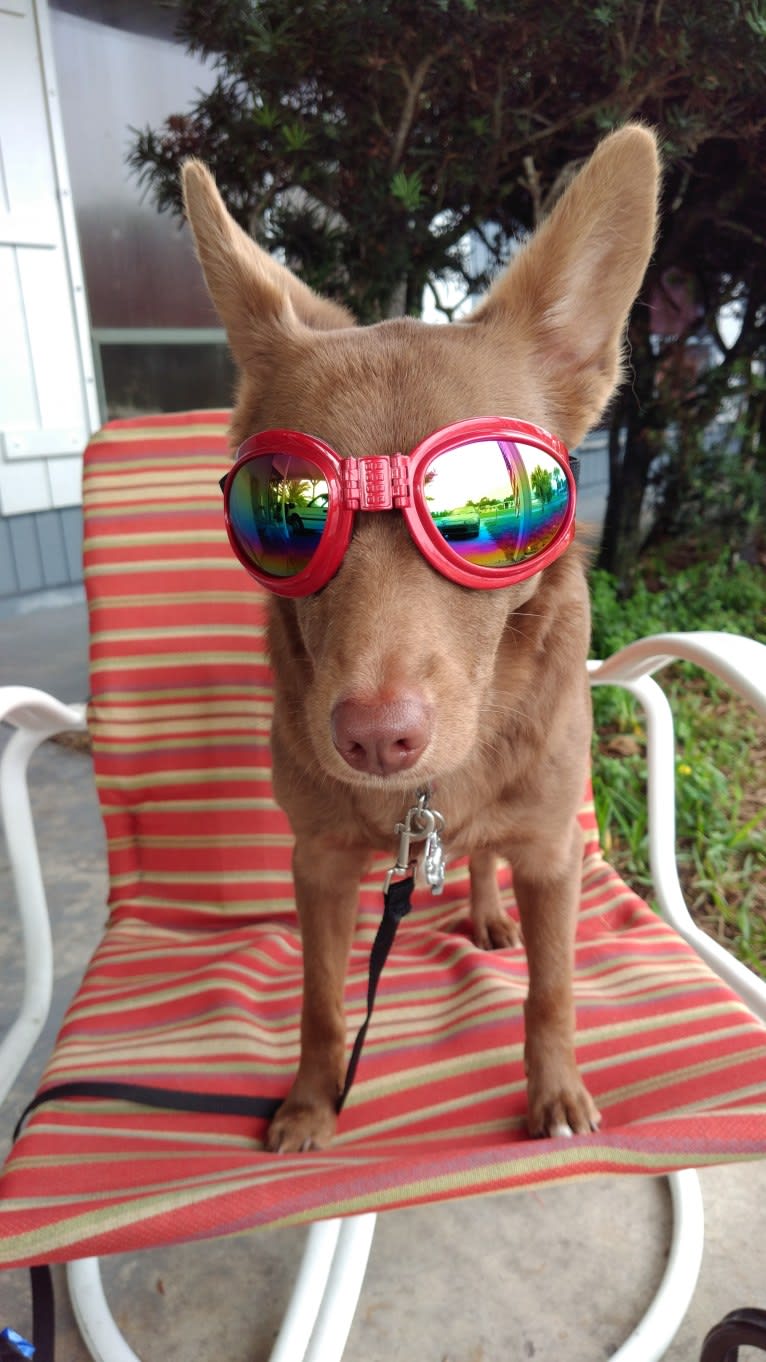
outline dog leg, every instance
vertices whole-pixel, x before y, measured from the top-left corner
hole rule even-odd
[[[521,935],[517,925],[502,906],[497,881],[497,865],[495,853],[488,849],[483,849],[472,854],[469,861],[471,892],[471,916],[474,939],[478,946],[487,950],[518,946],[521,942]]]
[[[525,1008],[526,1037],[525,1057],[528,1079],[528,1125],[532,1136],[586,1133],[598,1128],[600,1116],[580,1076],[575,1059],[572,977],[575,921],[579,898],[582,852],[582,833],[576,824],[567,855],[557,854],[551,846],[527,848],[520,864],[514,865],[514,886],[519,907],[529,970],[529,990]]]
[[[273,1152],[292,1152],[325,1147],[333,1137],[337,1119],[337,1102],[343,1088],[346,1054],[346,1025],[343,998],[346,970],[357,914],[359,883],[370,857],[358,849],[329,849],[325,842],[309,837],[297,839],[293,859],[296,902],[301,926],[304,969],[304,981],[299,1069],[289,1094],[271,1122],[266,1145]]]

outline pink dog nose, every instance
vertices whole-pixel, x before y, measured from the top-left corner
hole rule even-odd
[[[430,706],[416,694],[404,692],[383,703],[365,704],[351,698],[338,702],[332,713],[332,734],[334,745],[347,764],[357,771],[384,776],[408,769],[415,764],[427,746],[432,734],[432,716]]]

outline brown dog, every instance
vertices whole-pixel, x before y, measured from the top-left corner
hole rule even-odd
[[[273,1151],[321,1147],[333,1136],[347,1050],[343,992],[360,882],[375,850],[393,850],[395,829],[419,788],[431,781],[445,822],[449,853],[471,855],[472,917],[476,940],[486,948],[514,944],[517,935],[498,898],[495,857],[510,860],[529,967],[525,1049],[531,1134],[595,1129],[599,1116],[576,1067],[571,975],[573,935],[581,876],[582,842],[577,816],[587,771],[591,719],[585,664],[589,640],[589,608],[581,556],[571,550],[523,582],[494,590],[472,590],[440,576],[415,547],[398,510],[359,516],[343,564],[322,591],[299,599],[272,598],[270,638],[275,682],[273,758],[275,792],[295,831],[294,879],[305,954],[300,1069],[268,1135]],[[193,160],[184,166],[185,202],[210,293],[227,330],[241,376],[230,436],[234,447],[259,430],[286,428],[325,440],[341,457],[407,453],[432,430],[479,415],[517,417],[550,429],[571,449],[599,416],[619,379],[624,326],[653,246],[658,176],[656,139],[644,128],[631,125],[604,139],[547,219],[467,321],[439,327],[401,318],[358,328],[342,307],[321,299],[263,252],[230,218],[205,167]]]

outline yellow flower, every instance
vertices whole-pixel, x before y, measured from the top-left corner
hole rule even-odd
[[[692,767],[685,763],[681,763],[678,767],[678,774],[682,776],[687,777],[692,774]]]

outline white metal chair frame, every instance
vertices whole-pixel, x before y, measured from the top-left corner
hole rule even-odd
[[[766,1022],[766,984],[699,929],[689,915],[678,879],[675,854],[675,756],[672,712],[667,697],[652,675],[674,659],[692,661],[724,680],[766,719],[766,646],[744,637],[712,632],[656,635],[633,643],[606,660],[588,663],[591,685],[619,684],[636,697],[642,706],[647,722],[648,838],[655,893],[663,917],[742,998],[754,1014]],[[0,802],[23,936],[25,983],[20,1013],[0,1044],[0,1101],[4,1100],[43,1028],[50,1006],[54,983],[51,933],[27,785],[28,762],[38,746],[56,733],[86,729],[86,706],[66,706],[41,691],[19,686],[0,687],[0,718],[16,730],[6,745],[0,765]],[[376,1221],[375,1213],[315,1223],[311,1228],[289,1305],[270,1362],[340,1362],[363,1283]],[[701,1192],[696,1172],[689,1170],[669,1175],[673,1212],[672,1240],[665,1273],[651,1306],[632,1334],[612,1357],[611,1362],[658,1362],[670,1344],[692,1300],[702,1260],[704,1222]],[[141,1362],[120,1333],[110,1313],[101,1284],[97,1258],[87,1258],[68,1264],[67,1277],[73,1307],[84,1342],[96,1362]]]

